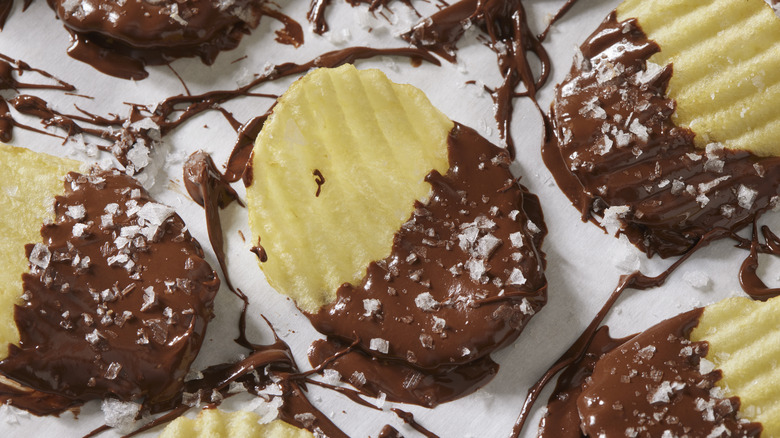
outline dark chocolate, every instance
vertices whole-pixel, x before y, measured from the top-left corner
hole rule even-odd
[[[362,352],[385,360],[376,364],[389,369],[393,366],[401,367],[398,371],[380,373],[372,383],[379,390],[402,401],[431,406],[469,393],[495,371],[492,362],[477,363],[494,351],[512,342],[530,319],[545,304],[547,283],[543,273],[544,255],[539,248],[546,233],[538,199],[518,184],[509,171],[507,152],[495,146],[467,127],[456,124],[449,136],[450,169],[444,176],[433,170],[426,179],[434,188],[428,203],[417,202],[411,218],[396,234],[391,254],[387,258],[370,264],[360,285],[345,284],[337,290],[337,299],[309,316],[315,328],[325,334],[348,344],[355,341]],[[407,374],[415,368],[429,372],[429,378],[445,379],[441,372],[451,367],[453,385],[416,394],[407,386],[401,390],[394,377]],[[454,366],[472,364],[468,371]]]
[[[43,243],[27,245],[31,271],[23,276],[22,304],[16,307],[14,318],[20,334],[19,345],[9,345],[9,356],[0,362],[0,374],[35,392],[26,395],[0,388],[0,398],[37,414],[54,413],[90,400],[112,396],[124,401],[142,398],[147,406],[164,406],[178,396],[185,376],[200,347],[207,324],[212,317],[213,300],[219,287],[219,279],[203,257],[203,252],[172,208],[152,202],[147,192],[133,179],[115,172],[101,172],[86,176],[71,172],[65,179],[65,195],[55,198],[56,221],[41,228]],[[52,399],[42,403],[40,397]]]
[[[581,212],[583,219],[599,224],[605,214],[631,242],[651,256],[656,253],[663,257],[679,255],[689,250],[705,233],[714,228],[738,230],[778,203],[780,191],[780,158],[756,156],[746,151],[736,151],[710,146],[705,150],[694,148],[692,131],[675,125],[671,119],[676,104],[666,96],[667,84],[674,70],[671,65],[653,68],[646,61],[661,48],[648,39],[634,19],[618,23],[613,12],[583,45],[568,76],[557,88],[549,119],[548,137],[543,149],[543,158],[561,189]]]

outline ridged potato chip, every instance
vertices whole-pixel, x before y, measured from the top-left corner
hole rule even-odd
[[[618,21],[636,17],[643,31],[662,48],[649,61],[659,65],[673,64],[673,74],[669,84],[668,95],[676,101],[677,107],[673,119],[677,125],[689,128],[696,133],[695,142],[698,148],[714,142],[721,143],[727,148],[748,150],[759,156],[780,156],[780,83],[780,20],[763,0],[709,0],[705,1],[673,0],[653,1],[627,0],[618,7]]]
[[[216,409],[206,409],[201,411],[195,420],[184,417],[179,417],[168,425],[160,435],[160,438],[309,438],[313,436],[309,431],[295,427],[283,421],[278,420],[265,424],[258,423],[261,417],[253,412],[241,411],[229,413]]]
[[[415,87],[393,83],[379,70],[357,70],[349,64],[337,68],[314,70],[293,84],[279,100],[257,139],[252,158],[252,183],[247,189],[250,228],[268,257],[261,266],[270,284],[279,291],[293,298],[298,306],[306,312],[313,312],[335,299],[338,287],[345,283],[357,283],[365,274],[368,263],[389,256],[395,233],[413,212],[415,200],[425,201],[430,195],[431,186],[423,180],[433,169],[445,174],[448,169],[447,135],[455,124],[428,101],[427,97]]]
[[[780,296],[764,302],[756,301],[743,297],[734,297],[706,307],[699,321],[699,325],[691,332],[691,341],[708,341],[709,349],[706,359],[714,363],[716,368],[722,370],[723,378],[716,384],[725,390],[727,396],[738,396],[741,402],[740,411],[742,418],[761,423],[764,429],[761,437],[780,437]]]
[[[0,241],[0,309],[0,359],[7,357],[7,344],[19,344],[19,334],[13,317],[14,307],[22,294],[22,274],[28,270],[29,263],[25,253],[25,245],[31,243],[40,241],[41,226],[46,219],[54,219],[53,208],[54,196],[63,192],[63,180],[68,171],[78,171],[84,165],[76,161],[34,152],[26,149],[0,144],[0,233],[3,237]]]

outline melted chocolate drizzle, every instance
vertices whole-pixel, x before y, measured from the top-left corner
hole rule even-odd
[[[550,70],[550,59],[539,38],[530,31],[524,7],[521,0],[461,0],[444,8],[414,26],[403,38],[415,45],[430,50],[448,60],[455,61],[456,45],[466,30],[464,23],[478,26],[489,39],[488,46],[496,53],[499,70],[503,78],[502,84],[490,91],[495,107],[495,116],[501,138],[506,142],[511,158],[515,159],[516,151],[510,128],[512,119],[513,99],[519,96],[529,96],[537,107],[536,91],[547,82]],[[540,62],[540,71],[535,75],[528,58],[529,53],[535,55]],[[526,89],[522,92],[516,92],[516,87],[522,83]]]

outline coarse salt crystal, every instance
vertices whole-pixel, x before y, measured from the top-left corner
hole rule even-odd
[[[365,311],[364,316],[369,317],[377,313],[381,307],[381,301],[377,299],[364,299],[363,304]]]
[[[103,411],[105,424],[113,428],[118,432],[123,434],[131,432],[135,428],[136,418],[141,408],[141,404],[133,402],[123,402],[113,398],[107,398],[102,401],[101,406],[101,410]]]
[[[86,210],[84,205],[74,205],[69,207],[68,205],[66,215],[67,215],[76,220],[79,220],[84,218],[86,214]]]
[[[738,202],[739,206],[745,209],[751,209],[758,194],[756,190],[750,188],[744,185],[740,184],[738,188],[737,193]]]
[[[434,311],[439,307],[440,303],[434,299],[432,295],[428,292],[424,292],[415,297],[415,303],[417,307],[424,311]]]
[[[513,268],[508,280],[507,279],[507,284],[519,286],[526,284],[526,279],[521,270],[517,268]]]
[[[369,348],[372,350],[377,351],[383,354],[387,354],[389,351],[389,341],[381,338],[372,338],[370,341]]]

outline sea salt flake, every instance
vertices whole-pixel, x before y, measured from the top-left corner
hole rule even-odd
[[[491,234],[487,234],[478,240],[476,250],[478,257],[485,259],[489,259],[495,251],[501,244],[502,240],[497,238]]]
[[[739,206],[745,209],[751,209],[758,194],[758,191],[750,188],[744,185],[740,184],[737,191],[737,197]]]
[[[712,283],[710,278],[705,272],[696,270],[697,271],[688,271],[683,274],[683,280],[696,289],[704,291],[710,289]]]
[[[84,218],[86,214],[86,210],[84,205],[78,205],[68,206],[65,214],[76,220],[79,220]]]
[[[621,219],[625,218],[630,211],[630,207],[626,205],[614,206],[605,209],[602,215],[601,224],[609,235],[615,235],[623,227]]]
[[[415,303],[417,307],[424,311],[428,312],[436,310],[440,305],[440,303],[434,299],[430,292],[424,292],[415,297]]]
[[[349,379],[350,383],[357,387],[362,387],[366,382],[366,378],[363,372],[355,371],[351,376]]]
[[[46,245],[40,243],[36,243],[33,248],[30,254],[29,259],[30,263],[42,269],[46,269],[50,263],[51,257],[51,253]]]
[[[646,142],[649,138],[648,128],[642,124],[639,120],[635,118],[632,121],[629,127],[629,131],[635,135],[641,140]]]
[[[434,323],[432,327],[432,331],[435,333],[442,333],[444,330],[446,326],[446,320],[443,319],[434,315],[432,317],[434,321]]]
[[[389,341],[381,338],[372,338],[370,341],[369,348],[372,350],[377,351],[383,354],[387,354],[389,351]]]
[[[529,316],[533,316],[535,313],[535,311],[529,300],[527,298],[523,298],[520,305],[520,311],[524,314]]]
[[[369,317],[376,314],[380,310],[381,306],[381,301],[377,299],[364,299],[363,304],[365,311],[364,316]]]
[[[535,223],[530,220],[528,220],[526,225],[528,230],[532,233],[535,234],[537,234],[541,232],[541,230]]]
[[[113,398],[107,398],[102,401],[101,406],[104,416],[104,424],[111,427],[121,434],[129,433],[135,429],[136,419],[141,408],[141,404],[130,401],[128,402],[123,402]]]
[[[109,380],[115,380],[119,373],[122,368],[122,365],[117,362],[111,362],[111,363],[108,367],[105,372],[104,377]]]
[[[523,244],[523,236],[522,232],[515,232],[510,234],[509,238],[511,243],[513,247],[518,248],[522,248]]]
[[[477,282],[481,282],[483,276],[487,270],[487,268],[484,260],[476,259],[472,258],[467,261],[464,266],[470,277],[472,281]]]
[[[673,392],[670,381],[663,381],[660,385],[649,397],[648,401],[652,404],[670,403],[670,396]]]
[[[507,279],[507,284],[519,286],[526,284],[526,279],[522,271],[517,268],[513,268],[508,280]]]
[[[322,373],[323,381],[328,384],[336,386],[341,382],[341,374],[337,370],[331,369],[325,369]]]
[[[156,298],[153,286],[148,287],[144,289],[143,303],[140,310],[143,312],[149,309],[155,302]]]

